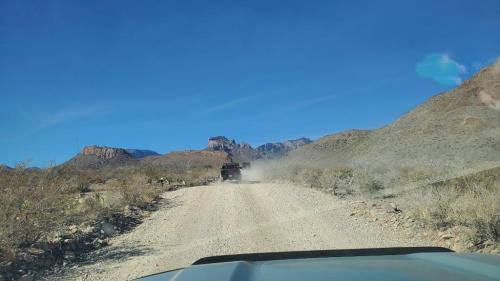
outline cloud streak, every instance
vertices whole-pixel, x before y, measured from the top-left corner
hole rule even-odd
[[[467,70],[465,66],[451,59],[449,55],[443,54],[432,53],[427,55],[421,62],[417,63],[416,70],[417,74],[421,77],[430,78],[439,83],[446,86],[454,86],[458,85],[462,83],[461,75],[465,74]]]
[[[63,123],[78,119],[90,117],[101,114],[107,110],[105,106],[95,105],[91,106],[83,106],[64,108],[58,111],[53,112],[49,113],[45,113],[38,118],[38,124],[37,129],[42,129],[54,126]]]
[[[243,97],[231,100],[227,102],[219,104],[204,108],[202,111],[204,113],[211,113],[218,112],[230,109],[239,106],[248,102],[254,98],[250,96],[246,96],[248,97]]]

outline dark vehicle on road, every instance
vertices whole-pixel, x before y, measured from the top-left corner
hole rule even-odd
[[[241,168],[239,164],[240,163],[235,163],[229,162],[231,163],[225,163],[222,165],[221,172],[221,176],[222,180],[241,180]]]

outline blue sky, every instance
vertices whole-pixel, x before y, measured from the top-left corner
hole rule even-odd
[[[500,1],[285,1],[226,1],[0,1],[0,163],[11,165],[29,159],[32,165],[45,166],[52,162],[61,163],[76,154],[82,146],[94,144],[130,148],[147,148],[163,153],[174,150],[205,148],[208,136],[225,135],[254,145],[304,136],[313,138],[351,128],[375,128],[385,125],[437,93],[449,90],[500,55]]]

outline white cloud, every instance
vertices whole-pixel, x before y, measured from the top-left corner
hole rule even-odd
[[[449,54],[441,54],[433,53],[425,56],[425,57],[421,62],[417,63],[416,70],[417,74],[422,77],[430,78],[441,84],[448,86],[455,86],[461,84],[463,80],[462,80],[461,76],[467,72],[465,65],[459,63],[450,58]]]

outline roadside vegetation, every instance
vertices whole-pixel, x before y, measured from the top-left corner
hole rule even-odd
[[[391,198],[418,222],[429,228],[439,231],[450,231],[465,236],[466,241],[475,246],[485,243],[500,243],[500,168],[495,168],[445,180],[438,180],[443,174],[432,174],[406,168],[402,169],[396,173],[392,171],[391,177],[378,171],[342,166],[324,169],[297,164],[278,162],[271,163],[263,163],[260,172],[261,176],[268,180],[291,182],[312,188],[316,188],[340,197],[373,198]]]
[[[152,207],[159,199],[159,195],[163,192],[186,186],[202,184],[219,172],[213,167],[205,167],[175,171],[155,166],[127,167],[116,169],[88,170],[80,170],[69,167],[60,166],[44,169],[30,169],[22,164],[13,169],[0,171],[0,236],[0,277],[4,274],[11,274],[14,268],[21,275],[25,272],[22,268],[36,268],[36,264],[43,265],[66,262],[77,256],[81,245],[64,245],[80,243],[74,239],[81,239],[80,244],[86,242],[84,234],[92,236],[100,245],[104,243],[100,240],[122,228],[124,223],[132,217],[136,221],[141,219],[141,211]],[[105,228],[106,222],[111,222],[111,232]]]
[[[485,241],[500,242],[500,168],[496,168],[444,181],[436,182],[411,191],[404,195],[408,201],[412,201],[416,203],[412,211],[415,217],[421,221],[437,229],[451,229],[466,235],[468,240],[474,244],[478,244]]]

